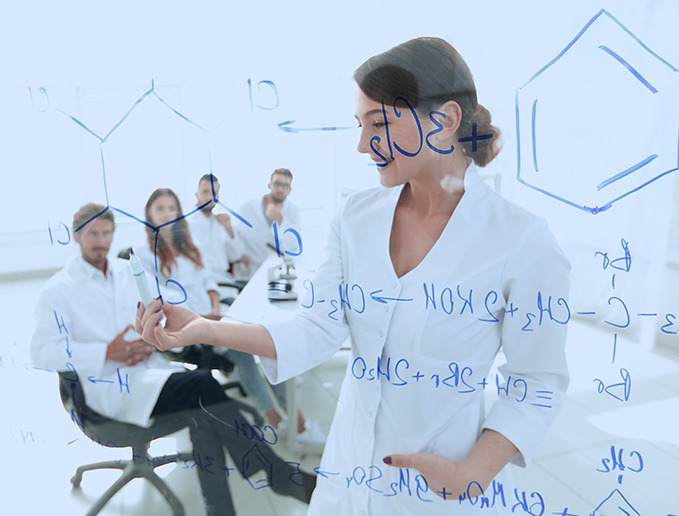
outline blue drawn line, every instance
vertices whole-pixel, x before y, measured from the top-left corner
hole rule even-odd
[[[30,369],[41,371],[50,372],[55,372],[55,370],[49,369],[41,368],[31,365],[25,365],[25,368],[27,369],[31,368]]]
[[[189,216],[199,211],[211,203],[213,201],[208,201],[202,205],[197,207],[188,213],[184,214],[179,217],[175,219],[162,224],[158,226],[151,226],[153,229],[159,230],[164,227],[175,223],[183,219],[185,219]]]
[[[653,154],[638,163],[627,169],[607,179],[601,183],[597,186],[597,190],[600,190],[609,185],[644,167],[650,163],[657,158],[658,158],[658,154]]]
[[[58,108],[55,108],[55,110],[63,114],[68,117],[77,124],[95,137],[101,142],[103,139],[93,131],[86,126],[81,122],[79,120]]]
[[[471,152],[476,152],[477,148],[477,141],[480,140],[489,139],[493,137],[492,133],[484,135],[477,135],[477,124],[475,121],[472,125],[472,134],[468,137],[459,138],[458,141],[459,143],[472,142]],[[394,143],[394,145],[397,149],[403,153],[399,147]]]
[[[94,220],[96,219],[104,213],[110,208],[106,207],[99,213],[89,219],[74,230],[74,233],[77,232]]]
[[[250,223],[245,219],[220,201],[216,199],[215,203],[221,206],[225,209],[232,215],[242,222],[251,229],[253,227],[251,223]]]
[[[557,56],[544,66],[537,72],[523,85],[518,89],[522,89],[535,79],[562,57],[584,34],[590,27],[600,16],[605,15],[615,23],[627,34],[631,37],[643,48],[653,56],[667,66],[674,72],[679,72],[679,70],[655,53],[638,38],[618,20],[605,9],[601,9],[583,28],[574,38]]]
[[[532,403],[530,404],[533,406],[545,408],[552,408],[552,406],[548,405]]]
[[[321,127],[313,128],[302,128],[290,127],[291,124],[295,123],[295,120],[288,120],[278,124],[278,127],[281,131],[293,133],[299,133],[303,131],[334,131],[354,129],[355,125],[342,127],[334,126]]]
[[[210,202],[214,202],[224,208],[232,215],[242,222],[247,226],[251,228],[254,227],[250,223],[237,213],[225,205],[217,199],[214,184],[214,176],[212,170],[211,148],[208,145],[208,153],[210,176],[212,197],[213,197],[212,201],[209,201],[191,212],[185,215],[185,217],[202,209],[207,206]]]
[[[657,316],[657,313],[638,313],[637,316]]]
[[[535,99],[533,103],[532,110],[532,140],[533,160],[534,168],[537,173],[539,170],[537,162],[536,136],[536,115],[537,105],[538,99]]]
[[[668,67],[675,72],[679,72],[679,69],[676,68],[653,51],[638,38],[618,20],[606,10],[602,9],[605,15],[615,23],[627,34],[631,37],[645,50]]]
[[[113,381],[97,379],[92,375],[87,378],[90,382],[95,383],[99,382],[102,383],[116,383]]]
[[[212,132],[216,130],[219,127],[229,118],[230,114],[223,119],[215,126],[210,130],[209,129],[208,134],[212,134]]]
[[[592,514],[596,514],[596,513],[608,500],[612,498],[615,493],[617,492],[620,496],[635,513],[640,516],[640,514],[630,503],[618,489],[615,489],[612,493],[601,502],[595,509]]]
[[[159,237],[159,232],[158,230],[154,228],[155,232],[154,247],[153,254],[154,252],[154,260],[156,276],[156,281],[157,289],[160,297],[160,290],[159,281],[157,275],[159,271],[158,266],[157,249],[157,245]]]
[[[114,211],[130,218],[144,225],[153,230],[157,229],[151,224],[125,211],[115,207],[111,206],[110,207],[106,209],[110,209]]]
[[[182,114],[173,108],[168,104],[153,90],[153,95],[163,104],[182,119],[188,122],[204,132],[208,133],[208,131]]]
[[[151,88],[147,91],[139,98],[122,118],[106,135],[102,140],[101,138],[101,143],[105,143],[108,138],[126,119],[137,106],[149,95],[154,92],[154,83],[152,79],[152,84]]]
[[[543,194],[565,203],[575,208],[591,213],[597,213],[611,206],[600,209],[594,208],[595,211],[591,208],[579,205],[564,198],[551,193],[541,188],[535,186],[527,182],[521,178],[521,151],[520,128],[519,99],[519,95],[521,88],[518,88],[515,94],[516,133],[517,141],[517,180],[522,184]]]
[[[631,65],[623,58],[605,45],[601,45],[597,48],[599,48],[611,56],[624,67],[637,79],[647,88],[654,94],[659,91],[652,85]]]
[[[616,355],[617,351],[617,333],[615,333],[614,336],[613,352],[612,359],[612,364],[616,363],[615,362]]]
[[[679,70],[649,48],[617,19],[603,8],[589,20],[586,24],[558,55],[541,68],[527,81],[517,89],[515,96],[516,131],[517,139],[517,179],[521,184],[573,207],[592,214],[597,214],[611,208],[614,203],[650,184],[660,178],[679,169],[679,137],[677,143],[677,167],[660,174],[638,187],[616,198],[600,207],[594,207],[582,206],[538,187],[532,185],[521,178],[521,154],[519,92],[527,86],[565,55],[568,50],[578,41],[599,17],[605,15],[645,50],[674,72],[679,72]]]
[[[594,315],[597,313],[595,312],[576,312],[576,314],[581,315]]]
[[[568,45],[554,58],[544,66],[537,72],[523,85],[518,89],[522,89],[534,80],[539,76],[547,69],[560,59],[584,34],[595,21],[603,14],[608,14],[605,9],[601,9],[580,31]]]
[[[212,197],[215,202],[219,199],[217,199],[214,185],[214,181],[215,177],[213,173],[212,160],[211,151],[211,147],[209,143],[208,144],[208,162],[210,178],[211,189]]]
[[[100,149],[100,154],[102,170],[104,187],[105,198],[106,200],[106,205],[109,206],[110,204],[109,200],[107,184],[106,175],[106,170],[103,149],[100,143],[99,151]]]
[[[676,171],[679,170],[679,166],[662,173],[639,186],[632,190],[610,201],[609,206],[616,202],[633,193],[641,189],[664,176]]]
[[[387,301],[413,301],[413,298],[395,298],[380,296],[376,295],[383,291],[380,289],[370,293],[370,297],[375,301],[380,303],[387,304]]]

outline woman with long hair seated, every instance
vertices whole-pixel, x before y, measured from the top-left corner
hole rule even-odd
[[[183,215],[179,199],[171,189],[159,188],[153,192],[146,204],[145,215],[148,245],[135,247],[135,251],[147,271],[158,280],[157,286],[164,300],[172,304],[181,304],[207,318],[218,320],[221,316],[216,283],[203,264],[201,254],[191,237],[187,223]]]
[[[161,188],[153,192],[146,204],[145,213],[148,244],[134,248],[146,270],[157,279],[157,284],[153,287],[158,289],[164,301],[172,305],[179,304],[186,307],[208,319],[219,320],[221,316],[217,285],[208,270],[203,264],[200,251],[193,241],[177,195],[171,189]],[[252,355],[238,351],[218,349],[214,367],[220,367],[219,355],[223,355],[236,367],[240,382],[246,394],[253,399],[258,409],[268,417],[273,405],[263,377],[260,373]],[[201,347],[187,349],[181,356],[181,360],[191,363],[201,363],[205,350]]]

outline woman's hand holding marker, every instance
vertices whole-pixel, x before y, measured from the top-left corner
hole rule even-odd
[[[142,304],[138,305],[136,317],[136,330],[145,341],[161,350],[166,350],[208,341],[210,321],[183,307],[162,302],[158,299],[154,299],[146,309]],[[167,320],[164,326],[159,323],[164,314]]]

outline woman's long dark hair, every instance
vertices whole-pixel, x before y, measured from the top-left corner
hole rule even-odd
[[[146,228],[149,244],[152,251],[155,250],[160,266],[160,270],[165,276],[169,276],[172,268],[176,263],[175,257],[171,252],[169,247],[162,238],[158,238],[156,243],[156,237],[158,230],[153,228],[155,225],[150,216],[150,209],[152,205],[158,197],[165,195],[172,197],[176,201],[178,212],[178,220],[171,225],[172,244],[177,252],[190,260],[198,267],[203,267],[201,256],[200,252],[192,240],[187,223],[183,215],[180,202],[175,193],[171,189],[161,188],[154,191],[147,202],[145,208],[145,219],[148,224]]]
[[[476,140],[476,149],[472,151],[473,141],[459,142],[466,156],[482,167],[494,159],[500,150],[499,142],[500,130],[491,125],[491,116],[487,109],[478,103],[476,90],[472,75],[466,63],[457,51],[443,39],[435,38],[417,38],[401,44],[381,54],[371,57],[354,72],[354,79],[362,92],[371,99],[391,107],[398,97],[404,97],[420,115],[426,117],[444,103],[451,100],[457,102],[462,112],[462,118],[457,133],[465,137],[471,135],[474,122],[478,134],[493,134],[493,138]]]

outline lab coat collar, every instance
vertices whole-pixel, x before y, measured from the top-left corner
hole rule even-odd
[[[73,258],[71,262],[66,267],[70,274],[73,278],[80,281],[87,280],[93,280],[100,279],[107,280],[115,275],[113,264],[111,260],[107,259],[107,274],[105,275],[99,270],[84,260],[81,255],[78,255]]]
[[[464,183],[465,193],[481,183],[482,182],[478,174],[478,169],[476,165],[472,162],[468,167],[465,173],[464,179]]]

